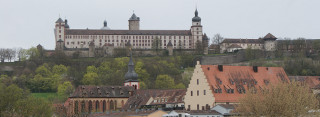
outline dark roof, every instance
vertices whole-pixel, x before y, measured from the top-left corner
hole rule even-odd
[[[64,40],[60,39],[56,42],[64,42],[62,41]]]
[[[201,21],[201,19],[202,18],[198,17],[198,12],[196,8],[195,15],[192,19],[192,21],[197,22]]]
[[[220,106],[227,109],[235,109],[235,105],[231,104],[217,104]]]
[[[134,110],[140,108],[140,106],[145,105],[151,105],[162,104],[179,103],[183,103],[183,97],[185,96],[186,90],[187,89],[175,89],[165,90],[153,89],[149,89],[147,90],[137,90],[134,96],[131,96],[126,103],[123,108],[123,109],[128,110]],[[167,98],[167,102],[154,102],[153,100],[157,99],[159,98]],[[152,102],[149,104],[147,104],[150,98],[153,98]],[[130,107],[131,104],[131,109]]]
[[[90,46],[94,46],[94,42],[92,40],[89,45]]]
[[[209,40],[209,39],[206,34],[207,33],[204,33],[203,38],[203,40]]]
[[[136,13],[133,13],[131,17],[130,16],[129,20],[134,20],[139,21],[141,19],[134,14]]]
[[[70,98],[107,98],[105,97],[112,98],[129,97],[130,97],[129,92],[130,91],[134,91],[134,88],[130,86],[98,86],[80,85],[82,86],[78,86],[77,88]]]
[[[69,28],[68,22],[66,18],[65,21],[65,28]]]
[[[171,41],[170,39],[167,45],[169,48],[169,46],[173,46],[171,42]]]
[[[262,39],[267,40],[276,40],[277,38],[273,35],[270,33],[269,33]]]
[[[58,23],[64,23],[64,21],[60,18],[55,22]]]
[[[232,45],[227,48],[242,48],[240,45],[236,44],[232,44]]]
[[[261,39],[224,39],[222,43],[263,43],[265,42]]]
[[[132,58],[132,51],[130,54],[130,59],[128,65],[128,71],[125,75],[125,80],[126,82],[135,81],[135,82],[138,81],[138,75],[135,71],[134,68],[134,64]]]
[[[189,111],[184,111],[192,115],[222,115],[222,114],[214,110],[193,110]]]
[[[71,30],[66,30],[65,33],[67,35],[191,35],[191,31],[189,30],[97,30],[79,29],[69,29]]]

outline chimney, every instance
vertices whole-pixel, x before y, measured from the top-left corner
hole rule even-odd
[[[223,65],[218,65],[218,67],[219,71],[223,71]]]
[[[258,67],[257,66],[253,66],[253,70],[254,72],[258,72]]]

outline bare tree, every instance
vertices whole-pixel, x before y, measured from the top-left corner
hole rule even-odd
[[[27,59],[27,50],[22,48],[17,48],[16,51],[17,56],[18,60],[19,61],[23,61]]]
[[[0,61],[3,63],[5,59],[5,53],[6,55],[5,50],[4,48],[0,48]]]
[[[7,49],[7,58],[9,62],[10,62],[15,59],[16,55],[16,50],[14,49]]]
[[[212,44],[220,44],[224,39],[219,33],[217,35],[216,33],[212,39]]]
[[[245,97],[240,100],[240,104],[236,107],[235,111],[241,114],[241,116],[263,116],[267,117],[288,116],[294,117],[303,116],[313,116],[311,114],[315,114],[315,112],[309,112],[313,110],[318,110],[318,102],[314,94],[310,92],[310,89],[305,85],[300,85],[303,83],[294,82],[289,83],[279,83],[264,89],[258,90],[251,89],[246,95]]]

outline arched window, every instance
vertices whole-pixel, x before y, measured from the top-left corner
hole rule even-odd
[[[78,113],[79,109],[78,111],[79,104],[78,106],[78,101],[75,101],[75,105],[74,110],[75,114],[79,114]]]
[[[90,99],[89,104],[89,113],[93,112],[92,111],[92,101]]]
[[[124,105],[124,101],[122,99],[121,103],[121,107],[125,106]]]
[[[99,101],[96,101],[96,112],[99,112],[100,111],[99,106]]]
[[[85,102],[83,100],[81,103],[81,112],[85,112]]]
[[[103,104],[103,112],[107,111],[106,110],[106,101],[104,99]]]
[[[114,110],[115,108],[114,109],[114,104],[112,100],[110,102],[110,107],[109,105],[110,109],[110,110]]]

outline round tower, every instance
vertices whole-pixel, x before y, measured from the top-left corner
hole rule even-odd
[[[276,40],[277,38],[273,35],[270,33],[269,33],[263,38],[264,42],[264,50],[267,51],[275,51],[276,47]]]
[[[140,18],[135,15],[135,13],[133,13],[131,17],[130,17],[128,21],[129,23],[129,30],[139,30],[140,28],[139,24],[140,26]]]

